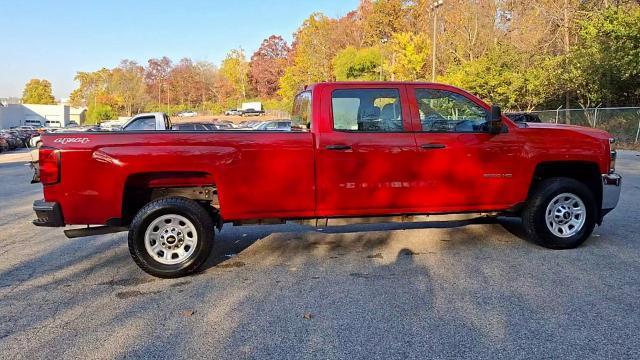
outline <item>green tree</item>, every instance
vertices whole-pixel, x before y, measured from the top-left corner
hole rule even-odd
[[[32,79],[25,85],[22,98],[22,102],[26,104],[55,104],[55,99],[52,93],[52,89],[51,84],[48,80]]]
[[[568,56],[569,66],[566,73],[565,80],[569,88],[577,97],[579,104],[584,107],[595,106],[601,103],[608,105],[620,105],[637,104],[640,100],[640,10],[637,6],[629,7],[611,7],[603,11],[593,13],[578,23],[579,29],[578,45],[574,47]]]
[[[532,57],[519,51],[510,45],[496,45],[485,55],[475,60],[451,68],[446,75],[440,77],[439,81],[463,88],[480,97],[490,102],[498,104],[508,109],[531,110],[535,107],[559,96],[561,92],[558,88],[560,65],[561,59],[554,57]]]
[[[90,124],[94,125],[106,120],[110,120],[117,119],[118,115],[117,115],[116,111],[113,110],[111,106],[103,104],[95,104],[90,105],[87,114],[87,118],[85,124]]]
[[[333,69],[335,78],[339,81],[350,80],[375,80],[379,79],[380,70],[382,63],[382,55],[380,49],[372,47],[368,48],[357,49],[353,46],[349,46],[337,54],[333,60]]]
[[[231,83],[236,92],[236,98],[243,99],[247,99],[248,87],[248,82],[249,64],[246,59],[243,49],[234,49],[230,51],[222,62],[220,69],[220,73]]]

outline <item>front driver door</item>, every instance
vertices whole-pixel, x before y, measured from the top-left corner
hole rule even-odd
[[[507,123],[502,134],[488,134],[486,123],[489,107],[478,99],[461,90],[447,86],[433,85],[410,85],[407,89],[412,111],[413,128],[415,132],[417,149],[415,162],[422,190],[417,193],[430,212],[448,212],[490,210],[502,209],[515,203],[518,195],[511,190],[520,179],[518,157],[522,150],[522,145],[511,124],[503,116],[503,121]]]

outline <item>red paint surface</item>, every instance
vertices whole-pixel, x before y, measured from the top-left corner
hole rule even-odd
[[[609,134],[603,131],[581,127],[532,124],[527,128],[520,128],[503,116],[508,132],[495,135],[484,133],[420,133],[420,124],[413,88],[436,88],[460,93],[485,108],[489,106],[466,92],[446,85],[401,83],[358,83],[324,83],[313,86],[312,123],[311,132],[247,132],[243,131],[189,132],[88,133],[50,134],[43,137],[44,145],[61,150],[60,182],[44,186],[45,200],[59,202],[66,224],[104,224],[108,219],[121,218],[125,184],[144,183],[154,187],[215,185],[218,189],[221,214],[226,221],[268,218],[293,218],[503,210],[525,201],[536,165],[550,161],[583,161],[597,164],[602,174],[607,172],[609,160]],[[395,88],[400,89],[405,133],[373,133],[337,132],[332,129],[331,91],[346,88]],[[426,143],[443,143],[446,148],[425,150],[419,146]],[[328,151],[326,145],[350,145],[350,150]],[[80,137],[89,139],[81,142],[68,142],[55,139]]]

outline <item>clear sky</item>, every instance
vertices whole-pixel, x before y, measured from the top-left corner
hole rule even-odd
[[[185,57],[219,63],[230,49],[242,46],[249,58],[258,47],[263,39],[273,34],[281,35],[290,42],[292,34],[312,12],[322,12],[331,17],[341,16],[357,7],[359,0],[247,0],[223,1],[109,0],[58,1],[32,0],[3,0],[0,5],[0,97],[21,96],[24,85],[30,78],[44,78],[52,82],[54,95],[58,98],[66,98],[76,85],[73,79],[76,71],[92,71],[104,67],[114,67],[125,57],[145,64],[149,58],[167,56],[175,61]]]

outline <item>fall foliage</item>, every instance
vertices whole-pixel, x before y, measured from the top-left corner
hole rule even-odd
[[[141,111],[161,110],[171,112],[187,109],[199,109],[219,113],[246,100],[261,100],[270,108],[288,109],[294,95],[306,85],[316,82],[340,80],[371,80],[428,81],[435,75],[437,81],[460,86],[488,101],[512,110],[529,110],[539,108],[556,108],[560,105],[581,106],[640,105],[640,5],[635,1],[611,0],[480,0],[447,0],[437,9],[432,8],[432,0],[362,0],[358,7],[342,17],[332,18],[320,13],[312,13],[296,31],[290,44],[280,35],[268,36],[249,58],[243,49],[231,49],[219,65],[185,59],[175,62],[165,57],[148,60],[146,67],[126,59],[114,69],[101,69],[94,72],[79,72],[76,76],[79,86],[72,94],[72,103],[88,105],[94,120],[114,113],[126,115]],[[435,71],[432,75],[432,54],[436,52]]]

